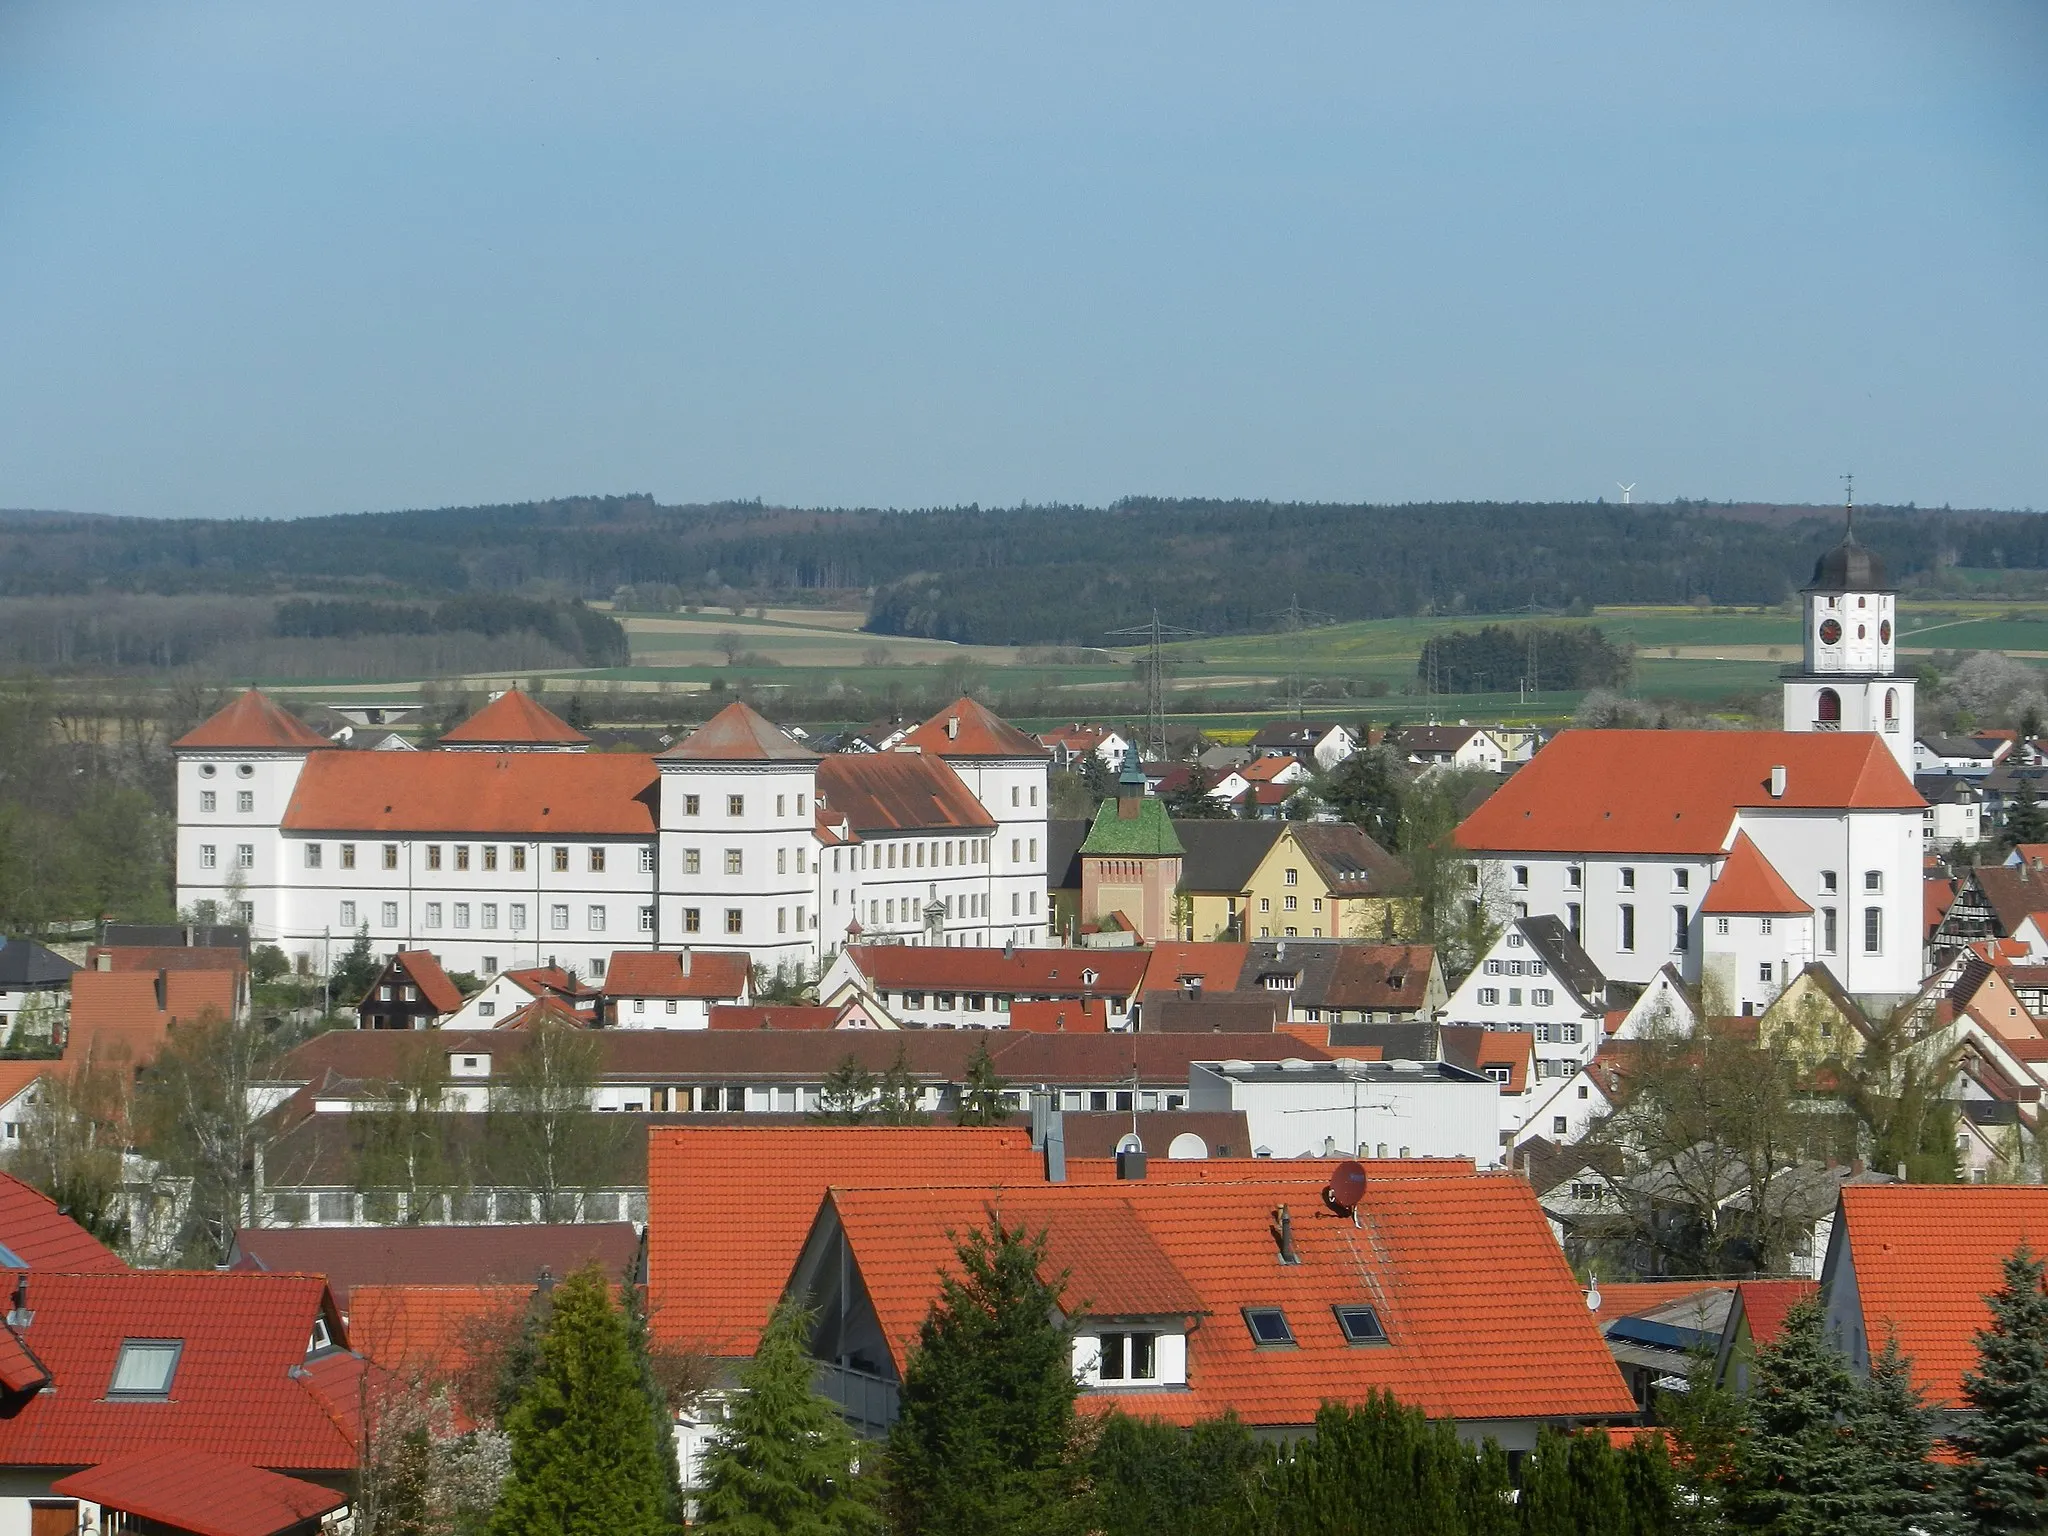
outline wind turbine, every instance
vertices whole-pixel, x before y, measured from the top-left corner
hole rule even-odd
[[[1624,484],[1616,482],[1623,495],[1624,506],[1632,505],[1632,492],[1635,487],[1635,483]]]

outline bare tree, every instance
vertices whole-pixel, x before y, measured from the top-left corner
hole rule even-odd
[[[601,1065],[601,1043],[591,1032],[549,1018],[532,1029],[491,1092],[489,1132],[493,1179],[528,1189],[540,1198],[545,1220],[566,1216],[570,1199],[609,1175],[632,1127],[622,1116],[600,1114],[592,1107]]]
[[[209,1007],[195,1020],[174,1025],[163,1050],[143,1075],[137,1094],[138,1141],[172,1178],[189,1180],[190,1198],[179,1247],[192,1262],[224,1263],[232,1249],[235,1229],[252,1217],[255,1153],[269,1132],[254,1111],[251,1088],[266,1078],[273,1058],[272,1042],[254,1022],[230,1020]]]

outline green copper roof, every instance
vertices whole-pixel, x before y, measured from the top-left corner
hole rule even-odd
[[[1119,817],[1117,800],[1106,801],[1098,809],[1091,829],[1080,849],[1081,855],[1164,856],[1182,855],[1184,851],[1164,803],[1154,798],[1138,799],[1139,814],[1130,820]]]

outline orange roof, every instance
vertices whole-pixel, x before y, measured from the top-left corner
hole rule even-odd
[[[943,947],[881,944],[850,945],[841,952],[879,989],[917,989],[944,988],[1058,996],[1130,996],[1145,973],[1147,955],[1139,949],[1018,948],[1013,952],[991,947]]]
[[[495,745],[534,744],[587,744],[589,739],[535,701],[525,692],[516,688],[505,691],[465,721],[440,737],[441,746],[457,745],[472,748]]]
[[[1108,1027],[1105,1004],[1101,998],[1092,997],[1050,1001],[1013,1002],[1008,1019],[1010,1029],[1041,1033],[1105,1033]]]
[[[1738,809],[1923,809],[1924,803],[1880,739],[1871,733],[1580,730],[1561,732],[1479,807],[1457,830],[1460,846],[1483,852],[1544,851],[1720,854]],[[1769,783],[1774,766],[1787,768],[1786,794],[1773,799]]]
[[[1199,978],[1205,991],[1221,992],[1234,990],[1249,950],[1249,944],[1238,942],[1200,942],[1162,941],[1151,946],[1142,989],[1148,992],[1179,989],[1184,978]]]
[[[740,1030],[766,1029],[779,1030],[829,1030],[837,1027],[843,1010],[821,1006],[783,1005],[754,1006],[731,1004],[714,1004],[708,1011],[708,1026],[713,1029]]]
[[[392,963],[397,973],[416,986],[422,998],[442,1014],[451,1014],[460,1009],[464,1001],[462,993],[449,976],[434,953],[424,950],[402,950],[397,952]]]
[[[37,1270],[80,1272],[124,1269],[129,1266],[79,1224],[63,1214],[51,1199],[25,1182],[5,1174],[0,1177],[0,1264]]]
[[[306,750],[332,747],[330,742],[253,687],[173,743],[173,750],[237,749],[241,748]]]
[[[1934,878],[1923,880],[1923,912],[1926,934],[1930,939],[1947,914],[1955,899],[1959,882],[1953,879]]]
[[[210,1012],[224,1019],[232,1017],[239,1001],[240,973],[227,971],[105,972],[82,970],[73,976],[71,1015],[63,1061],[80,1063],[89,1055],[105,1059],[123,1053],[137,1067],[154,1058],[174,1023],[195,1021]],[[158,985],[163,987],[163,1005],[159,1006]]]
[[[1290,756],[1268,756],[1254,759],[1234,770],[1249,783],[1264,783],[1277,780],[1282,774],[1289,774],[1293,780],[1305,777],[1305,772],[1298,760]]]
[[[939,830],[992,830],[997,823],[954,771],[941,760],[912,753],[836,754],[821,758],[816,773],[816,805],[819,817],[830,824],[849,823],[855,834],[868,835],[900,831]]]
[[[723,1356],[750,1356],[796,1260],[828,1185],[838,1183],[961,1182],[976,1186],[1037,1184],[1043,1180],[1042,1156],[1031,1149],[1028,1131],[1023,1128],[767,1126],[655,1126],[648,1131],[648,1272],[653,1328],[662,1339]]]
[[[1736,837],[1719,875],[1715,877],[1700,907],[1702,913],[1735,914],[1811,914],[1813,908],[1793,891],[1744,831]]]
[[[575,1008],[554,994],[546,994],[520,1006],[494,1026],[501,1030],[533,1030],[550,1021],[569,1028],[582,1029],[591,1027],[594,1021],[591,1014]]]
[[[605,997],[738,999],[747,991],[750,974],[750,957],[744,952],[698,951],[677,952],[615,951],[608,962],[602,990]]]
[[[1749,1330],[1752,1347],[1762,1348],[1772,1344],[1782,1330],[1785,1318],[1795,1304],[1818,1291],[1818,1282],[1804,1279],[1746,1280],[1736,1286],[1736,1304],[1740,1306]]]
[[[2002,1261],[2026,1240],[2037,1254],[2048,1253],[2048,1187],[2024,1185],[1851,1185],[1842,1190],[1842,1222],[1869,1349],[1874,1356],[1895,1331],[1901,1351],[1912,1358],[1914,1377],[1934,1406],[1960,1406],[1960,1377],[1977,1363],[1974,1334],[1989,1325],[1989,1310],[1983,1298],[2003,1284]]]
[[[1254,1426],[1307,1425],[1321,1404],[1384,1389],[1435,1418],[1514,1419],[1631,1415],[1634,1405],[1526,1182],[1511,1176],[1369,1179],[1357,1225],[1322,1209],[1323,1167],[1268,1163],[1269,1179],[1205,1184],[1042,1185],[1031,1189],[833,1189],[829,1209],[842,1221],[886,1340],[900,1366],[936,1293],[938,1272],[956,1265],[952,1235],[985,1223],[993,1206],[1008,1223],[1049,1231],[1049,1254],[1078,1269],[1068,1297],[1106,1296],[1094,1315],[1129,1315],[1141,1283],[1148,1302],[1185,1286],[1205,1315],[1188,1337],[1188,1390],[1135,1396],[1093,1391],[1082,1404],[1185,1424],[1229,1409]],[[1239,1312],[1254,1305],[1282,1308],[1297,1342],[1292,1349],[1257,1349]],[[1360,1349],[1346,1341],[1331,1308],[1370,1304],[1387,1332],[1387,1345]],[[1277,1206],[1290,1209],[1299,1264],[1278,1263],[1271,1228]],[[1099,1254],[1093,1242],[1110,1228],[1143,1230],[1149,1246]],[[1059,1234],[1068,1221],[1079,1221],[1082,1236],[1070,1242]],[[1069,1255],[1085,1250],[1085,1271]]]
[[[534,1284],[362,1284],[352,1288],[349,1306],[349,1339],[354,1349],[407,1382],[447,1382],[463,1374],[483,1336],[504,1325],[516,1326],[534,1293]]]
[[[654,804],[658,775],[651,758],[635,754],[490,753],[465,752],[402,754],[367,752],[322,753],[306,762],[283,820],[285,830],[302,832],[425,833],[538,836],[652,836],[656,827]]]
[[[743,701],[734,700],[686,738],[659,755],[662,761],[755,761],[766,760],[817,761],[819,754],[790,738]]]
[[[302,1527],[349,1502],[344,1492],[241,1463],[202,1450],[152,1449],[108,1461],[56,1480],[50,1492],[90,1502],[167,1528],[200,1536],[273,1536]]]
[[[0,1106],[8,1103],[48,1072],[62,1069],[61,1061],[41,1060],[0,1060]]]
[[[1440,1031],[1442,1059],[1485,1076],[1488,1067],[1505,1067],[1509,1077],[1499,1085],[1503,1094],[1518,1095],[1527,1091],[1534,1066],[1535,1035],[1529,1032],[1485,1029],[1468,1026],[1442,1026]]]
[[[898,748],[914,748],[942,758],[1044,759],[1049,755],[1044,746],[965,695],[907,734]]]

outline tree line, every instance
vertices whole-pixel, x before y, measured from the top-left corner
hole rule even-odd
[[[292,599],[278,604],[273,617],[274,633],[286,637],[353,639],[369,635],[417,635],[472,633],[493,637],[527,630],[560,647],[586,666],[620,666],[629,660],[627,636],[618,621],[578,603],[534,600],[501,594],[473,593],[429,605],[349,599]]]
[[[1624,688],[1634,668],[1631,649],[1613,644],[1599,628],[1589,625],[1487,625],[1475,631],[1458,630],[1429,637],[1420,648],[1416,676],[1437,693],[1501,692],[1525,682],[1531,690]]]

